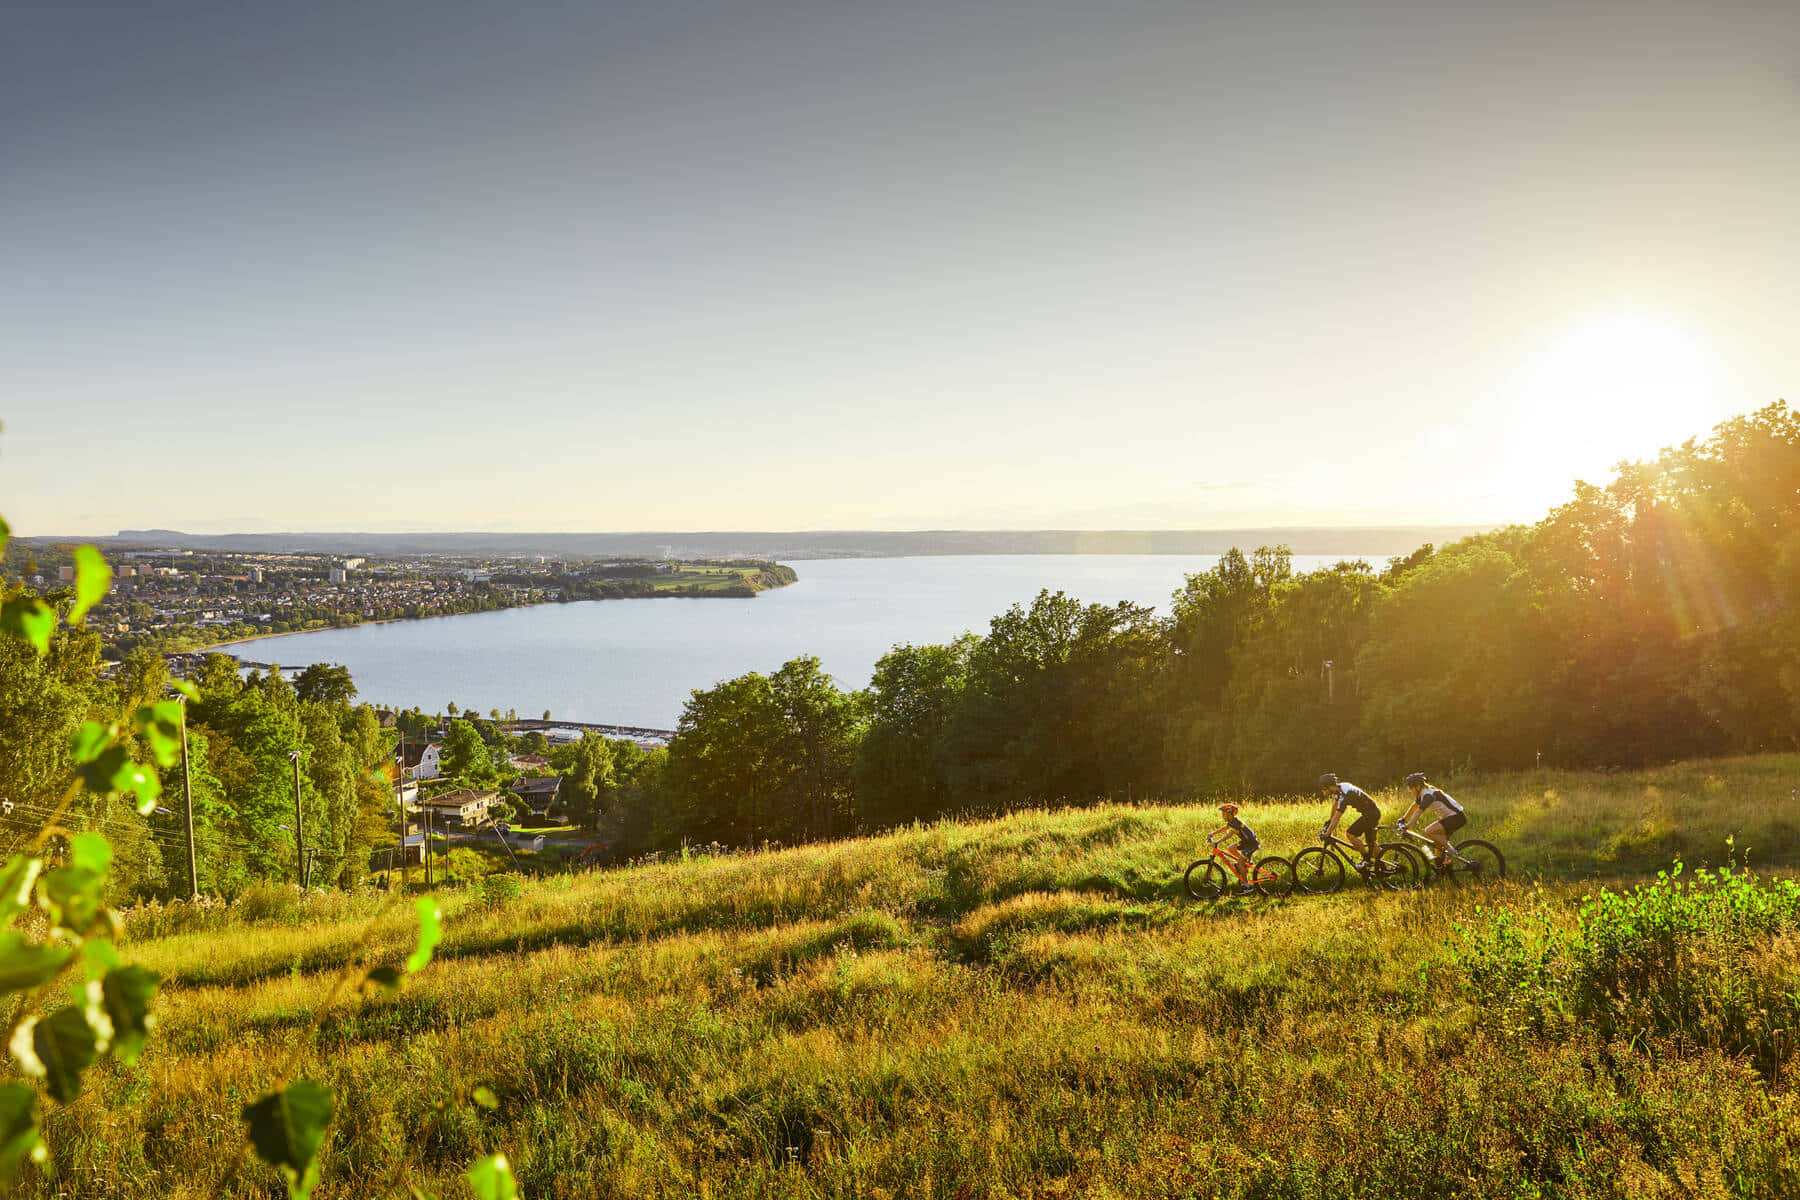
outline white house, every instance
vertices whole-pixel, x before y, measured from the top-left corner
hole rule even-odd
[[[419,780],[436,778],[441,775],[440,757],[440,746],[434,743],[417,744],[409,743],[403,746],[402,765],[413,779]]]

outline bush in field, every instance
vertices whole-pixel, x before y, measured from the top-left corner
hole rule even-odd
[[[1525,914],[1508,909],[1486,913],[1480,927],[1460,927],[1455,951],[1471,991],[1513,1031],[1567,1032],[1579,1024],[1608,1040],[1656,1035],[1683,1045],[1746,1055],[1767,1078],[1779,1072],[1800,1026],[1800,976],[1775,943],[1800,932],[1800,884],[1790,878],[1764,882],[1743,869],[1700,870],[1685,878],[1680,862],[1652,882],[1620,893],[1605,888],[1581,904],[1572,926],[1558,924],[1541,904]]]
[[[480,892],[482,902],[491,908],[498,908],[517,900],[521,893],[521,883],[518,875],[511,873],[497,873],[481,879]]]

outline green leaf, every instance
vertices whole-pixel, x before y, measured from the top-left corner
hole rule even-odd
[[[316,1157],[333,1114],[332,1096],[327,1088],[303,1078],[243,1109],[249,1137],[259,1157],[281,1171],[287,1182],[290,1197],[305,1198],[317,1181]]]
[[[10,1184],[25,1161],[41,1163],[47,1159],[47,1150],[42,1140],[40,1123],[41,1115],[36,1092],[27,1083],[15,1081],[0,1085],[0,1188]]]
[[[73,551],[73,558],[76,571],[75,598],[68,617],[71,624],[81,623],[88,611],[104,598],[112,583],[112,570],[98,550],[90,545],[80,545]]]
[[[471,1094],[471,1099],[479,1106],[490,1111],[498,1108],[499,1101],[492,1089],[484,1085],[474,1088]]]
[[[37,1023],[32,1034],[32,1046],[45,1071],[45,1086],[50,1095],[61,1103],[71,1103],[81,1091],[82,1074],[101,1052],[100,1038],[80,1007],[66,1006]]]
[[[95,721],[88,721],[69,735],[69,746],[71,757],[76,764],[85,764],[97,761],[110,746],[116,731],[116,727]]]
[[[201,701],[201,695],[197,686],[190,681],[178,679],[169,680],[169,686],[177,691],[189,701],[197,703]]]
[[[67,865],[44,875],[42,894],[44,904],[56,924],[77,934],[86,934],[102,911],[105,877],[87,869]]]
[[[511,1167],[505,1155],[497,1153],[475,1162],[466,1174],[477,1200],[517,1200],[517,1192]]]
[[[41,945],[29,941],[18,932],[0,933],[0,993],[23,992],[39,986],[56,977],[73,957],[74,947]]]
[[[10,527],[6,522],[3,517],[0,517],[0,555],[3,555],[8,541],[10,537]]]
[[[31,906],[32,890],[43,864],[41,859],[20,855],[9,859],[0,871],[0,924],[10,923],[13,918]]]
[[[91,871],[104,876],[110,869],[112,858],[112,849],[103,834],[91,831],[75,835],[70,842],[71,853],[70,865],[78,869]]]
[[[136,798],[136,811],[142,816],[150,815],[162,793],[161,781],[155,772],[135,763],[128,763],[113,778],[114,790],[133,794]]]
[[[124,747],[111,744],[91,759],[85,761],[77,760],[76,772],[89,792],[99,795],[105,795],[115,790],[113,779],[129,765],[129,757]]]
[[[133,1064],[141,1053],[154,1021],[149,1007],[156,992],[159,976],[143,968],[133,966],[111,970],[105,977],[102,984],[104,1006],[113,1023],[112,1054],[127,1065]]]
[[[19,596],[0,604],[0,636],[13,636],[22,638],[30,643],[40,656],[47,654],[56,622],[55,610],[36,597]]]
[[[183,704],[180,700],[168,700],[141,707],[134,713],[133,723],[144,735],[158,764],[166,768],[174,766],[180,759]]]
[[[431,962],[435,948],[442,940],[442,930],[440,922],[440,909],[434,896],[420,896],[416,903],[420,924],[416,948],[406,961],[406,970],[410,973],[419,971]]]

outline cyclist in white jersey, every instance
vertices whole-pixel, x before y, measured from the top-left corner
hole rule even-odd
[[[1461,805],[1447,793],[1431,784],[1423,773],[1415,772],[1406,778],[1405,783],[1413,792],[1415,799],[1405,816],[1397,823],[1397,829],[1404,830],[1417,814],[1425,814],[1433,820],[1423,831],[1438,850],[1440,864],[1452,860],[1467,864],[1468,860],[1464,859],[1450,844],[1449,835],[1463,827],[1468,820]]]

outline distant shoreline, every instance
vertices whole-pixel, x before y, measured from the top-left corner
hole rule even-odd
[[[658,531],[598,533],[520,532],[373,533],[333,531],[201,535],[171,530],[125,530],[114,536],[86,539],[108,547],[153,547],[234,553],[313,553],[392,557],[417,556],[718,559],[747,558],[789,562],[803,559],[1035,554],[1219,554],[1233,548],[1249,551],[1261,546],[1287,545],[1295,554],[1324,555],[1339,553],[1405,555],[1427,541],[1439,545],[1499,527],[1493,524],[1423,525],[1258,527],[1237,529],[1093,530],[1051,529],[1026,530]]]

